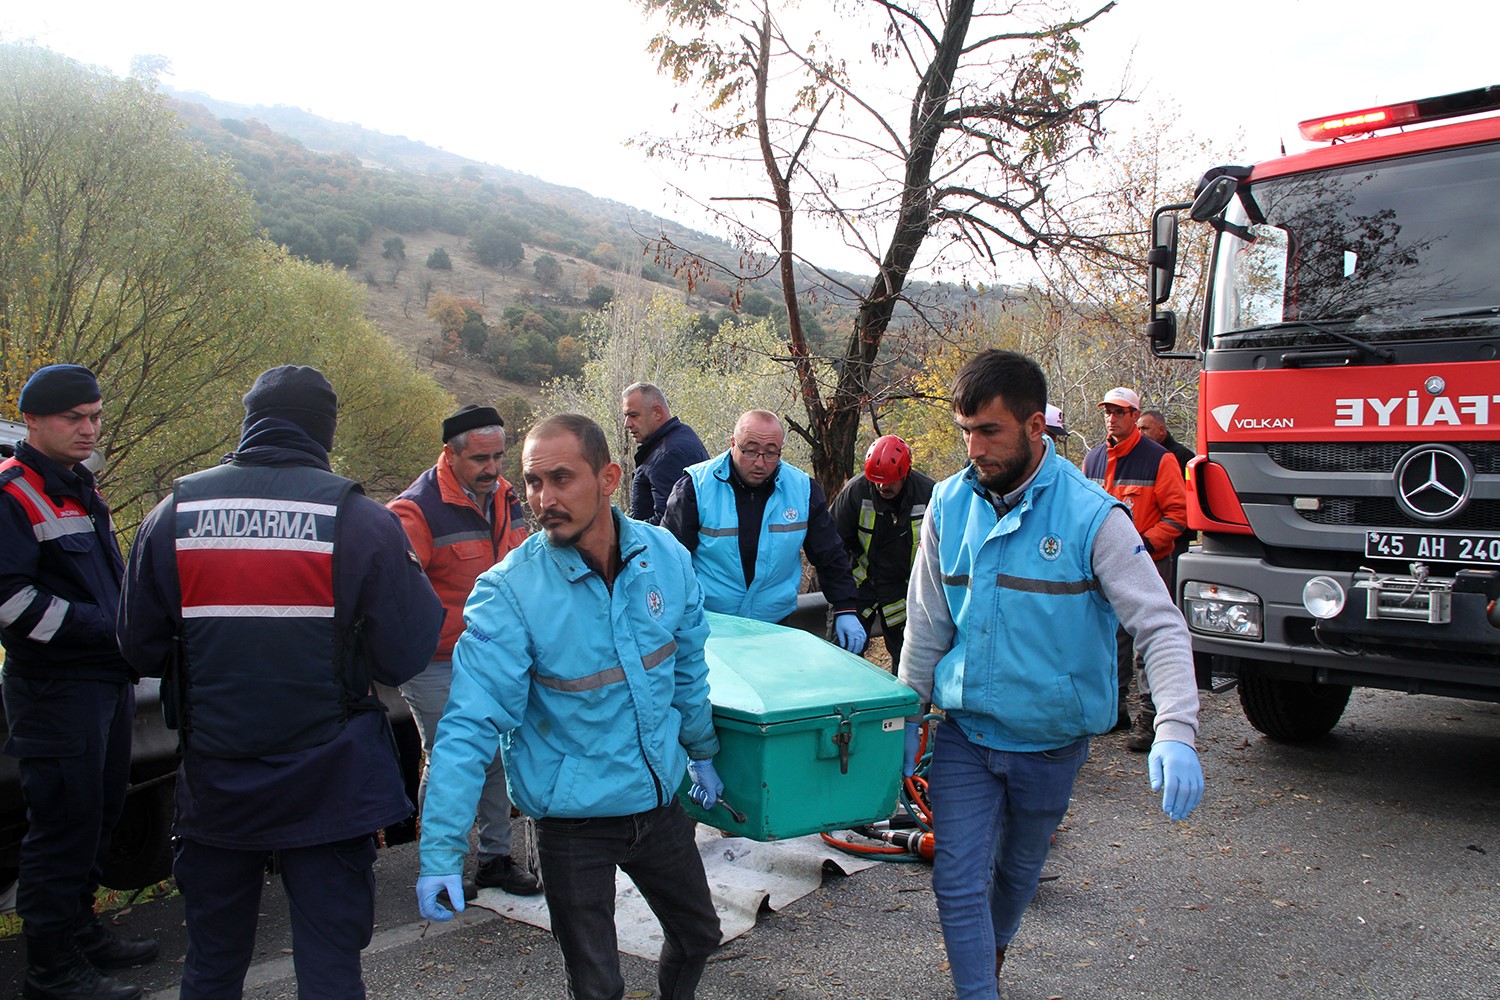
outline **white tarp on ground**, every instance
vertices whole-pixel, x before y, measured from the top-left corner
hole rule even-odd
[[[852,856],[830,847],[816,834],[767,844],[737,837],[700,825],[697,831],[697,840],[725,942],[751,929],[763,905],[776,911],[820,887],[826,861],[847,875],[872,867],[880,862]],[[620,951],[655,961],[660,953],[663,935],[654,915],[629,878],[619,872],[616,889],[616,923]],[[507,917],[550,930],[549,914],[542,896],[516,897],[497,889],[483,889],[471,904],[487,908]]]

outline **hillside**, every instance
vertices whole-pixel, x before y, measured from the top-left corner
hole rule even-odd
[[[253,196],[269,237],[300,257],[341,267],[367,287],[368,317],[462,402],[518,395],[533,401],[546,378],[575,373],[582,360],[581,320],[618,286],[638,283],[649,292],[665,290],[684,299],[705,327],[715,327],[732,309],[786,323],[779,287],[770,277],[736,286],[700,272],[691,283],[651,249],[657,237],[705,258],[734,262],[742,256],[730,243],[645,211],[498,166],[473,161],[416,141],[318,117],[296,108],[238,105],[199,94],[176,94],[174,103],[193,137],[232,162]],[[809,269],[801,276],[803,325],[815,353],[837,356],[853,316],[842,296],[817,292],[820,283]],[[912,283],[907,291],[950,313],[999,308],[1010,294],[1004,287],[982,292],[961,285]],[[447,345],[427,307],[439,294],[463,301],[475,336],[458,351],[451,336]],[[442,247],[452,270],[427,268],[428,255]],[[836,280],[867,288],[869,279],[838,272]],[[897,325],[915,314],[898,306]],[[536,269],[543,257],[552,258],[545,276]],[[404,257],[391,255],[393,241],[404,250]]]

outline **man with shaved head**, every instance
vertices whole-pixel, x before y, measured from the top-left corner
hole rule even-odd
[[[818,574],[820,587],[835,613],[835,632],[840,645],[854,653],[862,652],[867,638],[857,614],[857,594],[846,552],[834,526],[823,489],[805,472],[781,461],[786,431],[778,417],[767,410],[751,410],[739,416],[725,453],[688,467],[673,489],[662,522],[692,554],[708,610],[777,623],[795,612],[802,571],[800,554],[804,552]]]

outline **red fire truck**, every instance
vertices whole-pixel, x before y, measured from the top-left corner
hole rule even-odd
[[[1153,216],[1148,285],[1152,349],[1160,356],[1201,360],[1197,456],[1189,465],[1189,519],[1203,543],[1179,560],[1177,595],[1201,661],[1210,658],[1215,673],[1237,677],[1242,706],[1252,726],[1278,740],[1301,741],[1324,735],[1339,721],[1354,685],[1492,701],[1500,698],[1500,304],[1500,86],[1313,119],[1300,125],[1305,138],[1331,144],[1245,168],[1223,167],[1206,173],[1194,203],[1162,206]],[[1183,213],[1215,229],[1203,317],[1193,352],[1177,353],[1177,319],[1165,308],[1177,263],[1177,222]]]

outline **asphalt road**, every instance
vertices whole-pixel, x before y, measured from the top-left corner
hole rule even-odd
[[[1249,729],[1234,693],[1204,696],[1202,753],[1208,785],[1204,803],[1187,823],[1170,824],[1146,786],[1144,755],[1129,754],[1118,734],[1096,740],[1050,862],[1061,878],[1042,886],[1006,963],[1001,992],[1006,998],[1397,997],[1500,998],[1500,706],[1358,690],[1333,735],[1315,746],[1292,748],[1272,743]],[[763,913],[757,928],[720,948],[698,992],[704,998],[952,998],[927,868],[884,864],[851,877],[829,876],[821,889],[777,913]],[[559,954],[547,933],[478,911],[444,926],[417,921],[410,890],[416,875],[415,849],[408,846],[384,851],[378,863],[379,925],[364,964],[369,994],[376,998],[483,997],[553,1000],[564,995]],[[256,959],[245,995],[252,1000],[294,997],[283,897],[274,883],[267,887]],[[120,920],[130,932],[160,936],[166,959],[128,977],[172,998],[183,944],[179,902],[140,904]],[[627,997],[655,997],[654,963],[625,956]],[[19,996],[20,948],[14,939],[0,942],[0,995]]]

